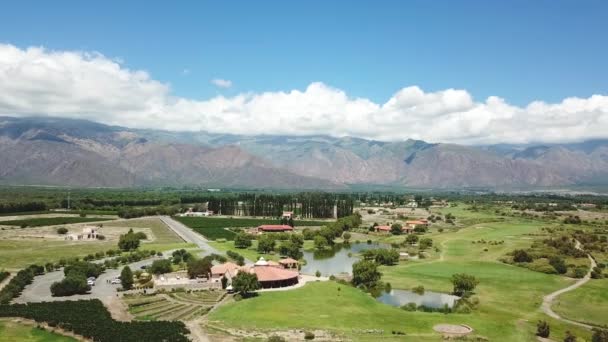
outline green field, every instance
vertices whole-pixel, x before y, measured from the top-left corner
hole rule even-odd
[[[117,248],[116,241],[101,240],[84,242],[80,241],[67,241],[36,239],[17,239],[13,240],[5,239],[0,239],[0,268],[20,268],[35,263],[40,264],[44,264],[50,261],[55,262],[62,258],[78,257],[82,257],[86,255]],[[173,249],[195,247],[195,245],[185,243],[158,219],[134,219],[132,220],[115,221],[104,224],[108,226],[124,227],[125,231],[129,228],[150,228],[157,239],[155,241],[143,243],[140,248],[144,249],[160,251]]]
[[[136,219],[116,221],[105,224],[105,226],[110,227],[140,228],[149,228],[152,232],[156,239],[153,243],[157,244],[172,243],[179,243],[183,241],[175,232],[166,226],[160,219],[153,218],[145,219]]]
[[[264,293],[257,297],[227,305],[212,313],[210,318],[217,326],[271,329],[295,328],[308,329],[316,327],[333,331],[357,340],[375,340],[373,336],[355,333],[361,329],[379,329],[384,331],[383,339],[392,337],[390,333],[394,329],[408,333],[402,340],[436,340],[440,337],[432,331],[432,325],[440,323],[456,323],[469,325],[475,329],[475,333],[492,341],[533,341],[536,322],[541,319],[546,320],[551,324],[552,338],[557,341],[563,339],[566,330],[572,331],[581,340],[590,338],[590,332],[581,328],[549,318],[539,310],[543,296],[571,284],[573,280],[562,276],[545,274],[502,263],[498,259],[513,249],[529,247],[546,222],[509,217],[494,217],[492,213],[468,211],[463,207],[444,209],[470,225],[460,224],[460,229],[441,232],[434,231],[424,236],[432,238],[439,251],[429,253],[431,258],[414,261],[402,261],[397,266],[382,266],[383,281],[391,283],[392,288],[409,289],[420,284],[428,290],[451,293],[452,287],[450,279],[454,273],[467,273],[475,276],[481,281],[474,294],[480,301],[479,307],[470,314],[443,314],[405,311],[378,303],[368,295],[359,290],[331,282],[306,285],[301,289],[286,292]],[[606,296],[590,291],[599,308],[608,303]],[[399,242],[405,236],[388,236],[380,239],[386,242]],[[504,241],[496,246],[487,241]],[[601,308],[595,315],[604,313]],[[487,243],[478,243],[482,238]]]
[[[97,222],[113,220],[112,218],[102,218],[80,217],[47,217],[45,218],[35,218],[19,220],[0,221],[0,225],[13,226],[22,226],[31,227],[50,226],[55,225],[70,224],[90,222]]]
[[[68,342],[77,341],[76,339],[60,335],[34,327],[27,325],[18,323],[8,320],[0,320],[0,342]]]
[[[237,234],[224,228],[249,228],[256,227],[263,224],[279,224],[280,222],[275,219],[254,219],[232,218],[197,217],[173,217],[177,220],[211,240],[224,239],[232,241]],[[322,221],[295,221],[295,226],[321,226],[327,223]]]
[[[593,325],[604,326],[608,326],[608,279],[597,280],[593,279],[586,284],[573,291],[565,293],[558,297],[553,306],[553,310],[562,316],[572,320],[587,323]]]

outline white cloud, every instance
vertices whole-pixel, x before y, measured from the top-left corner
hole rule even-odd
[[[230,88],[232,85],[232,81],[223,79],[215,78],[217,79],[212,79],[211,82],[214,85],[220,88]]]
[[[233,97],[218,96],[202,101],[176,97],[171,94],[169,86],[153,79],[145,72],[127,69],[118,61],[107,58],[97,53],[53,51],[35,47],[24,49],[0,44],[0,115],[18,116],[37,115],[79,118],[129,127],[242,134],[279,134],[292,135],[325,134],[336,136],[353,136],[383,140],[422,139],[433,142],[448,142],[472,144],[508,142],[513,143],[570,141],[608,137],[608,96],[594,95],[588,98],[568,98],[558,103],[533,102],[524,107],[515,106],[498,97],[490,97],[477,103],[466,90],[449,89],[435,92],[426,92],[415,86],[400,89],[384,103],[375,103],[369,99],[349,97],[344,91],[316,82],[301,90],[239,94]],[[230,87],[231,81],[217,79],[214,85]]]

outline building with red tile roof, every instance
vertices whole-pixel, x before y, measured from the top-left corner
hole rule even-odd
[[[292,227],[288,225],[261,225],[257,227],[257,228],[259,232],[288,232],[293,231],[293,227]]]

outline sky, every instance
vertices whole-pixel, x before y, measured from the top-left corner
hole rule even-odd
[[[129,127],[214,132],[218,133],[353,136],[382,140],[422,139],[433,142],[450,142],[467,144],[561,142],[608,137],[608,2],[604,1],[314,1],[182,1],[178,3],[133,1],[88,3],[79,1],[34,2],[24,1],[5,3],[0,14],[0,115],[18,116],[43,115],[86,119]]]

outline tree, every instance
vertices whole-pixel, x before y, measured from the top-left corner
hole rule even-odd
[[[130,290],[132,287],[134,282],[133,279],[133,274],[129,266],[125,266],[121,272],[120,278],[122,287],[125,290]]]
[[[539,321],[537,324],[537,331],[536,335],[544,338],[548,338],[550,334],[550,328],[549,324],[545,321]]]
[[[192,259],[193,255],[184,249],[179,249],[181,250],[177,250],[172,253],[173,262],[174,264],[178,264],[182,262],[187,262]]]
[[[157,260],[153,261],[153,262],[149,269],[150,273],[157,275],[161,274],[170,273],[172,270],[172,266],[170,260],[166,259],[160,259],[162,260]]]
[[[290,238],[290,241],[297,245],[297,246],[301,248],[303,246],[304,242],[304,236],[301,234],[291,234],[289,238]]]
[[[258,252],[263,253],[267,253],[274,250],[275,246],[275,238],[268,234],[264,234],[258,238],[258,244],[257,248]]]
[[[249,293],[254,291],[260,288],[260,285],[258,281],[257,276],[255,273],[242,272],[238,272],[236,276],[232,280],[232,285],[234,290],[239,293],[244,297],[248,297]]]
[[[421,240],[420,238],[419,248],[422,250],[432,247],[433,242],[432,239],[428,238],[422,238]]]
[[[221,279],[222,289],[226,289],[227,287],[228,282],[228,278],[224,275]]]
[[[479,282],[474,276],[462,273],[460,274],[456,274],[452,275],[453,293],[458,296],[466,296],[470,294],[475,288]]]
[[[377,264],[373,261],[366,260],[362,260],[353,264],[353,269],[352,267],[353,274],[352,283],[356,286],[362,286],[369,289],[375,287],[378,283],[381,277],[381,273],[377,270]]]
[[[563,341],[566,342],[576,342],[576,336],[573,335],[570,331],[566,331],[565,337]]]
[[[211,271],[212,264],[210,260],[202,258],[204,259],[191,260],[188,262],[188,266],[187,270],[189,278],[195,278],[201,276],[208,277]]]
[[[62,235],[67,234],[68,230],[68,229],[64,227],[60,227],[58,228],[57,229],[57,234],[58,234]]]
[[[300,251],[300,247],[293,242],[291,241],[285,241],[280,245],[279,249],[279,253],[284,256],[288,256],[289,257],[297,260],[301,258],[302,256],[302,252]]]
[[[419,240],[419,237],[417,235],[411,234],[407,236],[405,240],[406,243],[412,245],[416,244]]]
[[[347,242],[350,240],[351,236],[351,234],[347,232],[345,232],[342,237],[343,237],[344,241]]]
[[[567,271],[567,266],[565,262],[561,257],[556,256],[549,258],[549,264],[554,267],[555,270],[560,274],[565,274]]]
[[[326,238],[320,235],[316,235],[318,236],[315,236],[314,241],[315,248],[320,249],[324,249],[326,246],[327,248],[328,243]]]
[[[129,251],[134,250],[138,248],[140,244],[140,239],[133,233],[132,229],[126,234],[120,235],[118,245],[119,248],[124,251]]]
[[[391,225],[391,228],[390,232],[394,235],[401,235],[403,231],[403,228],[401,224],[399,223],[395,223]]]
[[[526,262],[532,262],[533,260],[533,258],[524,250],[520,249],[513,251],[513,261],[516,262],[521,263]]]
[[[251,236],[246,233],[242,232],[238,234],[237,234],[234,240],[234,246],[241,249],[250,247],[252,244],[251,240]]]

